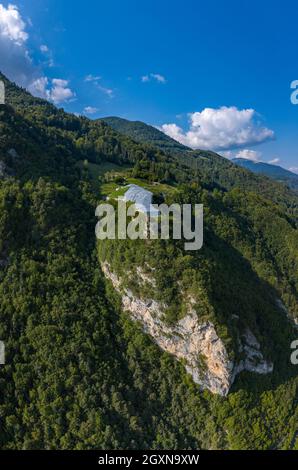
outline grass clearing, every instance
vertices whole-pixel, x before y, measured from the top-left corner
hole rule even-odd
[[[117,175],[121,176],[133,167],[130,165],[119,165],[115,163],[104,161],[102,163],[98,164],[80,160],[76,165],[82,170],[87,170],[92,178],[96,180],[101,176],[105,176],[104,175],[109,172],[113,172]]]
[[[147,181],[136,178],[130,176],[131,165],[119,165],[115,163],[104,161],[99,164],[97,164],[82,160],[77,163],[77,166],[83,171],[87,171],[92,179],[95,189],[100,191],[100,195],[103,197],[108,197],[114,199],[124,195],[128,188],[127,187],[128,184],[134,184],[144,188],[156,195],[161,194],[168,195],[176,193],[177,189],[173,186],[163,183],[154,182],[150,183]],[[121,184],[113,180],[118,177],[123,177],[125,180],[125,184]],[[108,181],[102,183],[99,179],[105,176]]]
[[[121,185],[113,181],[108,182],[101,184],[100,189],[101,195],[107,197],[114,199],[120,196],[123,196],[127,190],[129,184],[134,184],[139,186],[157,195],[163,193],[161,194],[167,195],[171,194],[176,193],[177,189],[175,187],[162,183],[150,183],[136,178],[128,177],[127,176],[125,185]]]

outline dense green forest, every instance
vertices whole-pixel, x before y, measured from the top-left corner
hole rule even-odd
[[[127,135],[133,139],[138,142],[145,143],[150,143],[159,148],[170,153],[184,151],[188,151],[191,150],[176,141],[172,139],[165,134],[154,127],[139,121],[132,122],[121,118],[115,117],[107,117],[100,120],[106,123],[118,132],[122,134]]]
[[[233,158],[232,161],[236,164],[245,168],[246,168],[255,173],[265,175],[287,185],[291,188],[297,191],[298,189],[298,175],[276,164],[271,164],[263,162],[256,162],[249,160],[241,158]]]
[[[211,151],[192,150],[183,146],[157,129],[142,123],[130,121],[121,118],[111,117],[100,120],[107,123],[114,129],[122,134],[133,138],[138,142],[148,145],[152,145],[157,149],[162,150],[169,158],[175,162],[175,166],[183,164],[184,170],[186,167],[192,169],[192,179],[195,173],[200,180],[211,189],[216,187],[224,191],[237,187],[245,190],[252,191],[272,201],[276,202],[282,207],[284,212],[289,213],[297,219],[297,195],[286,185],[276,183],[272,179],[265,176],[260,177],[245,168],[240,167],[223,157]],[[174,169],[169,173],[173,179]],[[178,178],[181,183],[181,175]]]
[[[0,337],[6,344],[6,364],[0,367],[0,444],[3,449],[274,449],[298,449],[298,368],[290,365],[291,341],[298,337],[293,322],[297,315],[297,195],[285,186],[237,167],[211,152],[196,152],[186,155],[185,149],[165,148],[144,137],[144,126],[141,139],[118,132],[106,123],[68,114],[43,100],[34,97],[2,78],[6,86],[7,104],[0,107]],[[110,260],[115,270],[121,274],[153,259],[158,281],[158,295],[169,304],[168,322],[175,321],[183,315],[177,287],[182,282],[190,290],[203,293],[199,314],[211,318],[221,331],[228,345],[236,339],[232,316],[241,312],[240,325],[253,327],[268,357],[275,365],[273,373],[265,376],[244,372],[238,377],[228,397],[220,397],[200,389],[185,372],[183,366],[158,348],[121,309],[120,298],[101,273],[98,256]],[[157,241],[142,249],[141,242],[107,242],[97,245],[94,230],[96,222],[94,211],[102,196],[104,184],[119,177],[117,171],[148,185],[159,184],[170,188],[165,197],[167,202],[202,202],[205,207],[206,230],[204,248],[191,256],[183,251],[180,243]],[[275,300],[281,298],[288,311],[289,318]]]

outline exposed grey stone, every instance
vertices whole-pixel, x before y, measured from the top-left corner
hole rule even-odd
[[[196,313],[192,308],[193,303],[188,298],[189,311],[187,315],[172,326],[168,326],[163,320],[166,306],[152,299],[142,299],[137,297],[128,289],[123,289],[121,279],[111,271],[109,264],[106,262],[102,264],[102,269],[107,279],[111,281],[114,287],[122,295],[122,306],[124,310],[129,312],[132,319],[140,323],[144,331],[151,336],[154,341],[160,348],[174,356],[177,360],[182,360],[187,372],[191,374],[194,381],[204,389],[208,389],[213,393],[226,396],[237,374],[244,370],[264,374],[272,372],[273,364],[265,360],[260,350],[260,345],[251,331],[247,329],[242,338],[239,349],[245,354],[245,359],[235,362],[230,358],[224,343],[217,333],[214,325],[209,321],[199,323]],[[140,275],[140,283],[144,282],[144,277]],[[143,273],[139,267],[138,274]]]
[[[19,156],[15,149],[14,148],[10,148],[12,149],[9,149],[7,153],[8,153],[8,155],[12,157],[14,159],[18,159],[19,157]]]
[[[281,299],[277,298],[276,301],[277,306],[285,313],[289,321],[297,328],[298,326],[298,317],[296,317],[289,313],[289,312],[284,304]]]

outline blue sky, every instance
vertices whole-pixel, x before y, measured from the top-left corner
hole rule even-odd
[[[237,155],[256,160],[272,161],[298,172],[298,105],[291,104],[291,82],[298,79],[298,4],[293,1],[274,2],[264,0],[258,1],[140,0],[113,1],[91,0],[37,0],[8,2],[0,0],[0,67],[8,76],[40,96],[44,96],[71,112],[84,113],[91,118],[114,115],[134,120],[141,120],[160,127],[170,135],[189,145],[214,149],[228,157]],[[16,6],[8,8],[9,2]]]

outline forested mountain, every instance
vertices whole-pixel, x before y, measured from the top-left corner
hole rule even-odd
[[[218,185],[223,190],[238,187],[246,190],[250,190],[277,202],[283,207],[284,211],[289,212],[297,217],[297,195],[284,185],[277,184],[270,178],[260,177],[251,173],[248,169],[238,167],[231,161],[211,151],[192,150],[183,146],[157,129],[142,123],[127,120],[120,118],[113,117],[101,119],[107,123],[114,129],[124,135],[132,137],[138,142],[145,144],[150,144],[175,158],[182,165],[191,168],[199,173],[205,182],[212,186]]]
[[[284,186],[240,168],[210,152],[193,152],[149,139],[133,137],[118,132],[106,123],[68,114],[43,100],[37,99],[0,76],[6,87],[6,105],[0,105],[0,338],[6,344],[6,364],[0,367],[0,444],[3,449],[193,449],[204,448],[249,449],[298,448],[297,427],[298,369],[290,363],[291,343],[298,335],[294,324],[297,319],[297,195]],[[100,200],[128,182],[134,182],[152,190],[155,196],[167,202],[204,203],[204,246],[197,252],[185,252],[181,241],[128,240],[96,242],[94,210]],[[195,366],[205,378],[196,382],[182,362],[162,348],[152,334],[145,334],[141,319],[133,318],[131,304],[124,305],[128,290],[139,305],[149,297],[154,305],[166,305],[162,326],[169,334],[187,318],[190,304],[194,322],[214,329],[227,362],[238,366],[225,397],[210,391],[208,357],[199,355]],[[253,349],[255,362],[247,365],[247,356]],[[114,286],[116,277],[123,286]],[[241,346],[244,336],[250,341]]]
[[[280,182],[284,182],[294,189],[298,191],[298,175],[277,165],[267,163],[263,162],[256,162],[249,160],[241,158],[232,159],[233,163],[248,169],[253,172],[259,174],[265,175],[274,179]]]
[[[173,152],[182,151],[186,151],[190,150],[185,146],[176,141],[154,127],[146,124],[140,121],[131,121],[124,119],[116,117],[106,117],[101,119],[115,130],[128,136],[134,139],[135,141],[145,143],[150,143],[156,146],[165,151]]]

